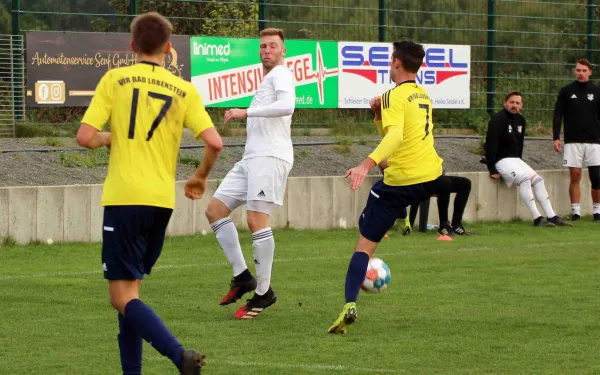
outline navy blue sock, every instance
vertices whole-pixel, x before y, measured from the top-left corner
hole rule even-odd
[[[123,375],[142,375],[142,355],[143,341],[141,336],[137,332],[125,319],[121,314],[118,314],[119,324],[119,329],[118,340],[120,352],[120,356],[123,373]]]
[[[354,253],[350,261],[346,277],[345,290],[346,303],[352,302],[356,302],[361,286],[365,278],[368,266],[369,258],[369,254],[362,252],[354,252]]]
[[[174,363],[177,368],[181,367],[182,356],[184,349],[182,345],[171,333],[153,310],[138,299],[132,299],[125,307],[125,319],[137,332],[143,339],[149,343],[161,354],[168,357]]]

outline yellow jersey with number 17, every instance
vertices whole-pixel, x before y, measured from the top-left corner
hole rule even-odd
[[[141,62],[131,66],[110,70],[103,76],[98,84],[92,101],[81,122],[90,125],[100,131],[109,123],[112,140],[107,175],[105,180],[101,202],[102,206],[143,205],[170,208],[175,208],[175,174],[178,155],[184,125],[192,130],[196,138],[205,130],[214,126],[195,87],[190,83],[174,75],[157,64]]]
[[[384,184],[392,186],[406,186],[431,181],[442,175],[442,165],[443,161],[438,155],[434,147],[432,112],[432,104],[427,92],[414,81],[406,81],[383,94],[380,98],[383,130],[386,135],[390,126],[401,127],[403,139],[401,145],[388,159],[389,167],[384,170]]]

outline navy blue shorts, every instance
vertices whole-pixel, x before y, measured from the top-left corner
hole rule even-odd
[[[145,274],[150,274],[152,268],[160,256],[164,242],[167,226],[172,213],[172,209],[149,206],[106,206],[104,209],[103,228],[102,263],[105,279],[112,280],[142,280]]]
[[[405,186],[391,186],[387,185],[381,180],[375,183],[371,190],[365,207],[359,218],[359,229],[362,236],[371,241],[376,242],[380,242],[383,237],[394,224],[397,218],[402,217],[406,217],[406,207],[429,198],[436,192],[440,183],[440,177],[438,179],[428,182]]]

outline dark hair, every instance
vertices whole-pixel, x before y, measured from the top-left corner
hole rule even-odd
[[[146,54],[155,54],[160,52],[160,51],[170,39],[173,28],[171,23],[165,18],[157,12],[150,12],[136,16],[132,22],[130,27],[134,44],[138,52]]]
[[[279,36],[283,42],[284,40],[284,34],[282,29],[274,28],[268,28],[261,31],[260,30],[259,37],[268,36]]]
[[[591,70],[592,70],[592,64],[586,59],[579,59],[577,62],[577,64],[579,64],[583,65],[587,67]]]
[[[394,50],[392,54],[393,58],[400,60],[404,69],[410,73],[417,73],[420,68],[422,64],[425,53],[423,46],[412,41],[401,41],[399,42],[394,42],[393,45]]]
[[[511,91],[506,95],[504,100],[505,102],[513,96],[520,96],[522,99],[522,96],[520,92],[518,91]]]

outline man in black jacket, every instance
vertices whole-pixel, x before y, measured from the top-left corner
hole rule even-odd
[[[497,179],[502,178],[508,187],[518,186],[521,199],[533,216],[535,226],[571,226],[556,215],[552,207],[543,179],[527,164],[522,159],[526,122],[525,118],[519,113],[522,108],[522,97],[519,92],[514,91],[507,94],[504,103],[504,108],[493,116],[488,123],[485,147],[485,159],[491,178]],[[535,202],[536,198],[546,214],[547,220],[539,212]]]
[[[593,212],[594,221],[600,222],[600,88],[589,81],[592,72],[590,61],[581,58],[576,64],[575,71],[576,80],[560,89],[555,106],[553,124],[553,130],[554,148],[556,152],[563,152],[563,165],[569,168],[570,174],[570,184],[569,191],[572,208],[572,219],[577,221],[580,217],[580,184],[582,168],[587,167],[592,188]],[[560,139],[560,132],[564,116],[564,149]]]

